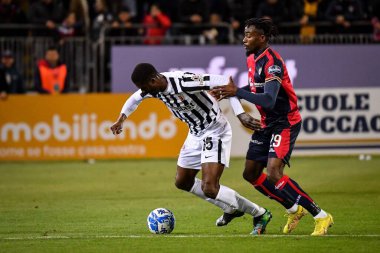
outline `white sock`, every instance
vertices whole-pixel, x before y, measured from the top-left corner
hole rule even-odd
[[[294,204],[291,208],[287,209],[286,208],[287,213],[291,214],[289,213],[295,213],[298,209],[298,204]]]
[[[225,186],[221,185],[220,184],[220,188],[217,197],[216,195],[216,200],[218,200],[227,204],[233,208],[252,215],[255,217],[259,216],[265,213],[265,209],[252,202],[245,198],[241,196],[235,191]]]
[[[314,215],[314,219],[320,218],[324,218],[327,217],[327,213],[323,210],[321,208],[321,210],[315,217]]]
[[[193,186],[190,191],[190,192],[199,197],[217,206],[223,210],[226,213],[232,214],[233,213],[236,211],[236,208],[234,208],[220,201],[209,198],[206,196],[205,195],[201,188],[201,180],[200,180],[197,178],[195,178],[195,181]]]

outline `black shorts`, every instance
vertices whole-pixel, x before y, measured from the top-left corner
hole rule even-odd
[[[273,127],[264,129],[259,131],[255,131],[252,136],[247,153],[246,158],[248,160],[258,161],[267,164],[268,158],[277,158],[282,159],[284,163],[290,167],[290,157],[296,140],[299,133],[301,129],[301,122],[300,122],[290,127],[281,125]]]

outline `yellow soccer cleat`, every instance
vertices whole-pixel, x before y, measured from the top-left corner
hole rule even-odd
[[[300,220],[303,216],[307,215],[307,210],[303,208],[303,207],[299,205],[296,212],[287,214],[285,216],[289,217],[288,218],[287,222],[283,229],[283,233],[286,234],[288,234],[292,232],[297,226]]]
[[[327,232],[328,228],[332,226],[334,224],[332,215],[328,213],[326,218],[319,218],[315,219],[315,229],[313,233],[310,235],[315,236],[322,236],[327,234]]]

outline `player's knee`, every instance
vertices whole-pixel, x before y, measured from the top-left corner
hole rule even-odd
[[[244,171],[243,173],[243,177],[246,181],[250,182],[255,181],[253,176],[252,174],[247,172],[248,171]]]
[[[261,173],[260,171],[260,174],[250,171],[246,170],[244,170],[243,174],[243,178],[247,181],[251,183],[256,181],[259,177]]]
[[[182,182],[178,180],[177,179],[176,177],[175,182],[175,186],[179,189],[183,190],[184,186]]]
[[[176,177],[175,181],[175,185],[178,189],[186,191],[190,191],[193,185],[193,183],[194,182],[190,183],[185,180],[181,179],[177,177]]]
[[[210,198],[215,199],[218,193],[219,189],[220,188],[216,185],[209,182],[203,182],[202,180],[202,190],[206,197]]]

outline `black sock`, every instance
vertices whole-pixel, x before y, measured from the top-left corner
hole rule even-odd
[[[289,199],[300,205],[310,212],[309,213],[315,216],[322,210],[305,191],[303,191],[301,187],[293,180],[287,176],[283,176],[276,184],[276,189],[278,189]]]
[[[280,191],[275,188],[274,184],[273,184],[267,179],[267,175],[263,172],[258,179],[254,182],[252,183],[255,188],[264,195],[276,201],[282,205],[287,209],[291,208],[293,206],[295,202],[290,200]]]

